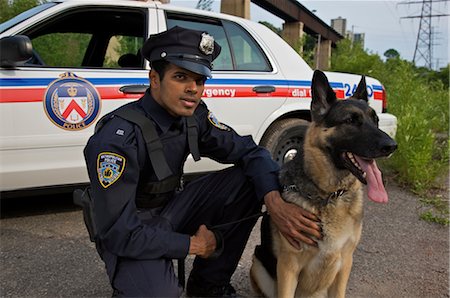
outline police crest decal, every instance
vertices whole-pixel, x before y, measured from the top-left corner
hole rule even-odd
[[[125,168],[126,159],[122,156],[115,153],[109,152],[103,152],[98,155],[97,162],[97,169],[98,177],[99,181],[103,188],[106,188],[110,186],[119,179]]]
[[[99,94],[95,87],[91,83],[84,79],[75,75],[74,73],[69,72],[61,74],[59,78],[50,83],[44,95],[44,108],[48,117],[54,124],[63,129],[68,130],[81,130],[88,127],[92,124],[99,114],[101,106],[101,102]]]

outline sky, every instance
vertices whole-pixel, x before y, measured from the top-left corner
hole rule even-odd
[[[419,18],[409,19],[401,19],[403,17],[420,15],[422,8],[421,0],[382,1],[366,0],[341,1],[317,0],[301,0],[301,4],[314,13],[326,23],[330,25],[332,19],[340,17],[347,19],[347,30],[356,33],[365,33],[365,47],[369,52],[378,54],[382,59],[385,51],[392,48],[398,51],[403,59],[412,61],[416,44],[420,20]],[[449,63],[449,16],[432,18],[432,69],[438,69],[445,66]],[[284,21],[252,3],[250,13],[252,21],[267,21],[280,28]],[[439,2],[432,3],[432,14],[450,14],[450,1],[434,0]],[[188,7],[195,7],[199,0],[171,0],[171,4]],[[220,0],[213,0],[212,11],[220,12]],[[416,59],[416,66],[424,65],[424,59]],[[401,4],[406,2],[415,2],[418,4]]]

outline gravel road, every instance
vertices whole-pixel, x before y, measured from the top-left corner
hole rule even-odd
[[[71,204],[70,198],[35,198],[23,200],[8,200],[2,202],[0,226],[0,297],[110,297],[111,291],[104,270],[103,264],[96,254],[94,247],[89,241],[83,225],[81,211]],[[362,238],[354,256],[354,264],[347,291],[347,297],[449,297],[449,228],[419,220],[421,205],[418,197],[394,184],[389,184],[387,188],[391,201],[385,206],[365,200],[365,214]],[[258,226],[256,226],[238,268],[233,277],[232,282],[241,295],[248,297],[256,296],[251,289],[248,278],[251,256],[254,247],[259,241]],[[188,269],[192,260],[188,260]]]

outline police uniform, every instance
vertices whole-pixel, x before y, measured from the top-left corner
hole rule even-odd
[[[278,165],[272,160],[268,151],[256,145],[250,136],[240,136],[231,128],[216,119],[205,103],[201,102],[192,116],[195,124],[198,154],[234,166],[218,172],[201,177],[191,182],[183,189],[164,191],[162,197],[148,190],[148,186],[161,180],[150,157],[151,145],[147,143],[140,126],[117,115],[113,112],[101,120],[101,126],[90,139],[85,149],[85,156],[91,184],[92,199],[95,206],[94,220],[98,230],[97,243],[98,252],[105,263],[110,281],[117,294],[125,296],[147,296],[170,297],[181,296],[181,290],[173,269],[172,260],[187,257],[191,237],[203,223],[209,227],[231,222],[259,212],[266,193],[279,189],[278,174]],[[187,69],[210,77],[211,63],[221,50],[215,41],[211,47],[211,37],[203,32],[176,27],[155,36],[151,36],[142,49],[143,56],[150,60],[164,59]],[[184,163],[192,149],[188,136],[189,124],[186,117],[174,117],[156,102],[149,89],[142,98],[125,106],[129,110],[139,113],[152,121],[162,146],[163,157],[175,178],[181,176]],[[224,244],[222,254],[214,259],[196,258],[190,278],[205,285],[228,285],[235,270],[256,219],[254,218],[240,223],[219,228]]]

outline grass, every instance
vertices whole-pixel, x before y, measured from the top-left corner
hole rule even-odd
[[[450,222],[449,217],[449,210],[448,199],[446,200],[443,196],[439,195],[437,196],[421,199],[422,204],[426,210],[420,214],[420,218],[428,222],[432,222],[443,225],[448,226]]]

